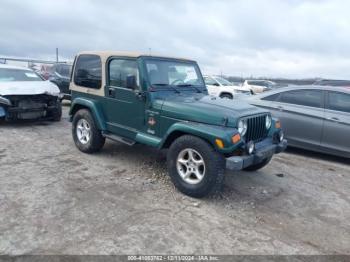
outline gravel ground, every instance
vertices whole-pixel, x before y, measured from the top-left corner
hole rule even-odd
[[[100,153],[89,156],[78,151],[71,138],[71,127],[67,115],[68,108],[64,108],[64,117],[60,123],[8,123],[0,125],[0,255],[41,254],[191,254],[350,254],[350,166],[347,160],[298,150],[290,150],[274,157],[270,165],[258,172],[227,172],[224,191],[219,195],[200,200],[190,198],[176,191],[166,174],[164,153],[142,145],[132,147],[108,141]]]

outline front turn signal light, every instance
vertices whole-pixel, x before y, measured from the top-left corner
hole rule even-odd
[[[281,128],[281,124],[280,121],[276,121],[275,123],[275,127],[276,129],[280,129]]]
[[[234,134],[236,135],[232,136],[232,141],[234,144],[238,143],[241,139],[241,138],[240,134]]]
[[[222,140],[217,138],[216,140],[215,138],[215,142],[218,147],[222,149],[223,147],[224,149],[224,144]]]

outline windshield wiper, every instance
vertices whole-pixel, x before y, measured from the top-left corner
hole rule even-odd
[[[155,84],[151,84],[154,86],[162,86],[171,87],[176,93],[180,93],[180,91],[178,89],[171,85],[163,83],[157,83]]]
[[[196,89],[197,93],[202,93],[202,90],[201,90],[194,85],[190,84],[181,84],[176,86],[181,87],[194,87],[192,88]]]

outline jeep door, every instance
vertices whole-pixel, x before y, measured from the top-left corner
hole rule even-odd
[[[274,101],[267,101],[272,115],[279,118],[282,124],[283,129],[290,145],[292,145],[308,149],[319,150],[322,136],[324,112],[324,93],[322,90],[312,89],[298,89],[282,92],[277,96],[276,96]]]
[[[322,137],[321,145],[323,150],[332,154],[350,157],[350,138],[349,140],[350,132],[350,94],[341,92],[331,91],[327,91],[326,102],[326,107],[324,121],[324,129]]]
[[[133,58],[125,58],[113,57],[108,60],[106,64],[106,83],[105,94],[106,100],[104,105],[104,112],[107,119],[107,127],[109,131],[118,135],[129,138],[135,138],[137,131],[141,130],[144,124],[144,118],[145,102],[141,93],[139,68],[137,59]],[[134,76],[136,80],[134,86],[128,86],[128,77]]]

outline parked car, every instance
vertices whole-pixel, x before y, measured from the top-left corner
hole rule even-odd
[[[50,72],[52,65],[44,64],[42,64],[40,68],[40,71],[36,73],[40,73],[39,74],[44,80],[48,80],[50,76]]]
[[[59,90],[57,86],[49,81],[45,81],[36,73],[32,69],[6,65],[0,65],[0,119],[10,120],[29,119],[50,119],[58,122],[61,118],[62,110],[59,98]]]
[[[221,77],[215,76],[204,76],[204,80],[208,91],[210,95],[216,96],[222,98],[226,98],[230,99],[237,98],[243,95],[251,95],[251,91],[248,89],[242,87],[242,86],[233,84],[227,80]]]
[[[69,88],[71,69],[71,65],[64,63],[58,63],[53,65],[50,69],[49,74],[49,80],[54,83],[58,86],[62,95],[62,98],[65,99],[70,100],[70,96],[71,97]]]
[[[274,88],[276,85],[276,83],[268,80],[245,80],[245,82],[243,84],[243,88],[244,88],[251,91],[252,93],[257,94],[274,89]]]
[[[350,88],[337,87],[305,86],[295,86],[291,87],[283,88],[257,95],[248,99],[249,103],[269,110],[273,116],[279,118],[284,128],[285,135],[288,140],[289,145],[306,149],[344,157],[350,158]]]
[[[92,153],[102,148],[106,138],[130,145],[137,143],[148,145],[161,149],[168,149],[167,158],[168,171],[174,184],[181,192],[194,197],[202,197],[219,189],[223,186],[225,168],[233,170],[257,170],[268,164],[274,154],[283,151],[287,145],[278,120],[271,117],[269,111],[249,105],[245,102],[219,99],[208,95],[199,67],[195,61],[176,58],[150,56],[136,53],[114,52],[83,52],[78,54],[73,67],[73,73],[70,87],[72,95],[70,114],[73,140],[78,149],[86,153]]]
[[[337,80],[325,79],[321,79],[314,82],[313,85],[320,86],[335,86],[346,87],[350,87],[350,81],[348,80]]]

